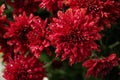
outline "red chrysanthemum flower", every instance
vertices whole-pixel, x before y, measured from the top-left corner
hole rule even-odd
[[[18,55],[20,56],[13,58],[15,59],[11,59],[9,63],[6,64],[6,69],[5,67],[4,75],[3,75],[6,80],[43,80],[44,75],[45,77],[43,65],[39,60],[32,56],[33,57],[29,56],[25,57],[21,55]]]
[[[35,56],[38,57],[39,57],[39,56],[41,52],[44,48],[45,46],[46,48],[49,44],[48,40],[46,38],[46,21],[42,20],[37,16],[30,15],[28,18],[24,12],[24,14],[17,17],[15,17],[15,21],[10,23],[10,28],[9,26],[8,30],[4,36],[4,38],[7,38],[8,39],[7,43],[11,46],[14,46],[14,52],[16,53],[18,52],[25,53],[29,50],[31,50],[32,54],[33,52]]]
[[[6,0],[7,2],[7,4],[11,5],[13,8],[14,13],[22,13],[24,11],[28,13],[36,12],[39,7],[39,5],[41,2],[41,0],[16,0],[12,1],[10,0]]]
[[[87,15],[85,15],[86,11],[83,9],[78,9],[74,10],[72,9],[68,9],[65,13],[61,11],[58,12],[58,18],[53,18],[53,22],[49,25],[50,31],[49,38],[51,42],[56,48],[55,53],[56,51],[56,56],[60,56],[62,53],[62,60],[64,60],[68,57],[70,57],[70,64],[71,64],[82,61],[83,60],[89,56],[90,56],[92,50],[98,50],[98,45],[93,41],[98,40],[102,37],[101,36],[99,33],[101,31],[100,27],[97,26],[97,19],[94,20],[91,16]]]
[[[103,24],[108,27],[112,26],[110,24],[110,22],[116,22],[114,21],[118,18],[120,18],[120,2],[115,0],[68,0],[68,2],[70,6],[70,7],[74,8],[78,7],[76,8],[86,8],[87,9],[87,13],[90,14],[91,14],[95,17],[98,16],[96,17],[100,17],[100,22],[103,26]]]
[[[118,62],[119,60],[116,55],[117,54],[112,54],[106,58],[100,59],[92,59],[88,60],[83,63],[83,67],[84,67],[88,68],[86,76],[87,77],[91,76],[90,75],[90,74],[94,77],[103,77],[110,72],[110,69],[111,71],[113,67],[118,66]]]
[[[61,9],[62,9],[65,2],[65,0],[42,0],[41,4],[40,5],[41,8],[45,8],[49,11],[52,12],[56,12]]]

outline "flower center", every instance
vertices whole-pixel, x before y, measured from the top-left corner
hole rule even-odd
[[[79,43],[84,40],[85,40],[84,36],[82,35],[80,31],[76,30],[71,31],[68,35],[67,35],[62,38],[63,40],[63,41],[71,43]]]
[[[21,29],[17,31],[16,32],[17,36],[23,43],[27,41],[27,34],[30,30],[30,28],[28,27],[26,27]]]

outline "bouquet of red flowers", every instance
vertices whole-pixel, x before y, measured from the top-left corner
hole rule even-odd
[[[5,80],[43,80],[46,76],[50,80],[108,80],[120,80],[120,63],[119,65],[120,59],[120,0],[0,0],[1,7],[0,8],[0,53],[2,57],[5,68],[3,72],[3,76]]]

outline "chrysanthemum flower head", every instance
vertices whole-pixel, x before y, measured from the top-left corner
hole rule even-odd
[[[119,60],[116,55],[117,54],[111,54],[111,55],[105,58],[101,59],[92,59],[88,60],[83,63],[83,67],[89,68],[88,69],[86,75],[87,78],[88,76],[89,78],[90,74],[94,77],[103,77],[111,71],[113,67],[114,67],[118,66],[118,62]]]
[[[101,28],[97,26],[97,18],[95,19],[91,18],[93,17],[89,15],[86,15],[86,10],[84,9],[78,9],[74,10],[72,9],[68,9],[65,13],[61,11],[58,12],[58,18],[53,18],[53,22],[49,24],[50,31],[49,38],[51,42],[52,45],[55,46],[56,50],[55,49],[56,55],[57,56],[63,55],[62,56],[62,60],[65,60],[68,56],[69,58],[70,64],[71,64],[83,61],[85,59],[89,56],[91,55],[91,51],[94,50],[98,50],[98,46],[95,42],[95,40],[99,40],[101,37],[102,36],[98,33],[101,31]]]
[[[69,6],[73,8],[86,8],[87,9],[87,13],[93,15],[94,17],[98,16],[96,17],[100,17],[100,22],[103,26],[104,25],[109,28],[111,25],[110,23],[112,22],[116,22],[114,21],[118,18],[120,18],[120,2],[116,0],[68,0]]]
[[[11,46],[14,46],[14,52],[16,53],[18,52],[25,53],[30,50],[36,57],[39,57],[40,54],[44,48],[45,46],[46,48],[49,44],[49,43],[46,38],[46,21],[42,20],[40,17],[31,15],[29,17],[25,15],[27,14],[24,13],[22,14],[17,17],[16,15],[14,19],[16,20],[15,21],[10,23],[10,28],[9,26],[8,30],[4,36],[4,38],[8,39],[7,43]]]
[[[26,57],[22,55],[18,55],[13,59],[11,59],[9,63],[6,64],[6,69],[5,67],[4,75],[3,75],[6,80],[43,80],[44,75],[45,76],[44,72],[43,63],[41,63],[38,59],[33,56],[28,56]]]

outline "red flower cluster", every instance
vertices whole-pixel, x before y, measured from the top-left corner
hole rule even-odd
[[[111,54],[111,55],[105,58],[101,59],[94,59],[88,60],[83,63],[83,67],[84,67],[88,68],[87,72],[86,77],[89,77],[90,73],[93,77],[103,77],[110,72],[111,69],[112,71],[112,68],[118,66],[118,62],[119,60],[116,55],[117,54]]]
[[[21,52],[21,53],[25,53],[29,50],[34,53],[35,56],[38,57],[39,57],[39,56],[41,52],[44,48],[44,47],[48,47],[49,45],[49,43],[47,39],[46,38],[46,21],[41,20],[38,16],[29,15],[31,16],[27,17],[25,13],[21,15],[18,16],[20,17],[15,17],[15,19],[14,17],[15,21],[10,23],[10,27],[9,27],[7,32],[5,33],[4,38],[8,39],[7,43],[11,46],[15,47],[14,48],[14,52],[16,53]]]
[[[101,28],[97,26],[97,18],[95,19],[92,18],[92,16],[85,15],[86,11],[85,9],[78,9],[74,10],[72,9],[68,9],[65,13],[60,11],[58,13],[58,18],[53,18],[53,22],[49,25],[50,31],[49,38],[51,42],[52,45],[55,46],[56,50],[56,56],[60,56],[62,53],[62,60],[64,60],[68,57],[70,57],[70,64],[77,63],[75,62],[80,62],[85,59],[89,56],[90,56],[92,50],[98,50],[98,45],[93,41],[98,40],[102,37],[101,36],[99,33],[101,30]]]
[[[19,52],[21,49],[21,51],[23,50],[27,52],[26,47],[29,47],[31,51],[31,52],[36,53],[39,51],[38,47],[41,51],[44,47],[43,46],[47,47],[48,43],[47,44],[47,40],[44,40],[46,32],[45,34],[46,21],[41,20],[39,17],[36,17],[32,15],[28,18],[25,14],[18,16],[20,17],[15,17],[15,22],[10,22],[10,26],[9,27],[5,25],[8,25],[7,21],[6,16],[3,15],[4,9],[5,9],[5,5],[2,5],[0,8],[0,42],[0,52],[2,52],[4,53],[3,58],[4,61],[8,63],[6,63],[6,68],[4,72],[4,78],[7,80],[43,80],[44,75],[45,76],[44,72],[43,65],[40,61],[33,56],[29,54],[27,57],[24,57],[24,55],[13,54],[18,50],[19,47]],[[30,38],[27,38],[28,40],[26,44],[24,42],[26,41],[24,41],[26,37],[27,36]],[[25,34],[28,29],[30,30],[28,34],[27,35]],[[36,37],[36,42],[31,40],[35,39]],[[13,50],[13,46],[14,48],[14,53]],[[32,48],[33,50],[31,50],[31,46]],[[43,47],[40,48],[40,46],[41,46]],[[34,35],[32,34],[35,33]],[[34,46],[35,48],[32,47]],[[26,49],[23,49],[24,48]]]
[[[44,68],[42,68],[43,66],[42,62],[41,64],[39,60],[32,56],[23,57],[25,56],[21,55],[20,55],[18,56],[13,59],[11,59],[10,63],[8,63],[6,64],[6,68],[4,72],[4,75],[3,75],[6,80],[43,80],[44,75],[45,76],[44,72]]]
[[[95,17],[100,17],[100,24],[102,24],[103,26],[103,24],[107,26],[108,27],[112,26],[110,24],[111,20],[112,22],[116,22],[114,21],[118,18],[120,18],[120,2],[119,2],[115,0],[68,0],[69,6],[73,8],[86,8],[87,9],[87,13],[93,15]]]
[[[99,45],[96,42],[96,40],[100,40],[102,36],[100,33],[103,29],[103,26],[109,27],[111,26],[110,22],[116,22],[117,19],[120,18],[120,1],[116,0],[4,0],[6,6],[10,5],[13,9],[13,21],[10,21],[9,16],[9,14],[7,19],[5,15],[3,15],[3,13],[5,8],[5,4],[0,7],[0,52],[2,51],[4,54],[3,58],[6,63],[6,67],[5,71],[4,76],[6,80],[42,80],[42,79],[44,75],[44,69],[42,68],[43,64],[39,62],[40,61],[36,58],[39,58],[41,54],[45,49],[46,53],[53,51],[53,50],[50,51],[49,47],[55,48],[56,57],[61,56],[61,60],[65,60],[68,58],[71,65],[75,63],[84,61],[86,59],[90,56],[91,56],[92,51],[100,51]],[[84,62],[83,65],[84,67],[88,68],[87,75],[86,73],[87,78],[91,73],[94,77],[98,77],[100,76],[102,77],[108,73],[113,67],[118,66],[118,61],[119,61],[115,54],[111,54],[109,57],[101,59],[91,59]],[[37,10],[39,8],[45,8],[53,14],[47,19],[43,20],[39,17],[41,16]],[[53,62],[52,66],[56,65],[56,62]],[[42,18],[46,18],[43,15]],[[40,16],[36,16],[34,15],[40,15]],[[26,52],[27,54],[28,52],[27,57],[26,56]]]
[[[6,0],[7,2],[7,4],[11,5],[13,8],[14,13],[18,13],[16,14],[21,13],[24,11],[26,11],[26,13],[30,13],[35,12],[38,10],[36,9],[40,7],[37,6],[41,3],[41,0],[16,0],[12,1],[10,0]]]

